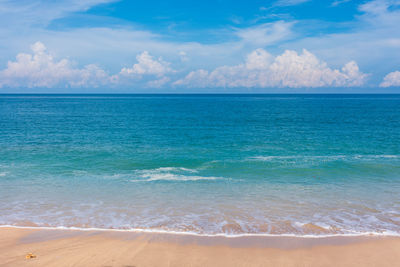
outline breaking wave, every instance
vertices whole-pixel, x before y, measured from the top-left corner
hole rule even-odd
[[[140,170],[136,171],[136,175],[139,179],[132,179],[131,182],[142,182],[163,181],[188,181],[211,180],[219,180],[226,179],[222,177],[206,176],[193,175],[198,172],[198,170],[179,167],[162,167],[154,169],[146,170]]]

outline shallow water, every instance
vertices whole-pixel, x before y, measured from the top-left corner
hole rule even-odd
[[[0,95],[0,225],[22,225],[107,228],[216,234],[326,235],[379,233],[400,235],[400,95],[390,95],[176,95]]]

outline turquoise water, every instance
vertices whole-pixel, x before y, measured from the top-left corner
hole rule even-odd
[[[0,95],[0,225],[128,229],[226,235],[251,234],[309,235],[364,234],[368,233],[400,234],[400,95],[154,95]]]

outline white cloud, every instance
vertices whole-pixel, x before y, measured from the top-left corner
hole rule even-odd
[[[349,60],[355,60],[364,69],[370,72],[374,72],[374,77],[369,81],[378,84],[382,75],[399,66],[400,62],[399,50],[400,48],[400,33],[399,29],[400,21],[400,1],[386,0],[376,0],[372,1],[364,1],[358,7],[360,14],[355,16],[355,19],[344,24],[336,24],[334,25],[344,26],[348,30],[308,37],[303,37],[280,46],[289,50],[293,47],[304,47],[312,51],[332,65],[338,66]],[[327,25],[322,20],[321,25]]]
[[[293,33],[291,29],[295,23],[291,22],[278,21],[273,23],[266,23],[259,25],[251,27],[241,29],[237,29],[235,33],[241,40],[244,44],[249,44],[259,46],[265,46],[274,44],[280,42],[293,36]]]
[[[145,87],[161,87],[168,83],[170,78],[164,75],[175,71],[170,68],[170,63],[163,61],[162,58],[154,59],[147,51],[143,52],[136,57],[138,62],[130,68],[122,68],[119,73],[111,76],[95,64],[89,64],[81,68],[77,68],[69,59],[65,59],[56,60],[51,53],[48,52],[44,44],[40,42],[36,42],[31,46],[32,54],[22,53],[17,54],[15,61],[9,61],[6,68],[0,72],[0,87],[26,87],[30,88],[37,87],[45,87],[49,88],[58,87],[85,87],[116,86],[130,86],[133,82],[137,85],[144,82]]]
[[[147,87],[152,88],[160,88],[166,85],[171,79],[168,77],[163,77],[161,78],[156,80],[150,81],[147,83]]]
[[[273,5],[278,6],[290,6],[297,5],[307,2],[312,1],[310,0],[279,0]]]
[[[245,62],[241,64],[230,66],[220,66],[211,71],[201,69],[191,72],[181,79],[174,82],[174,86],[184,85],[188,87],[245,87],[249,88],[286,87],[296,88],[303,87],[339,87],[360,86],[365,83],[367,75],[359,71],[357,64],[352,60],[339,70],[329,68],[326,63],[320,60],[314,55],[306,50],[300,54],[292,50],[286,50],[282,55],[274,56],[263,49],[257,49],[247,55]],[[136,56],[137,62],[130,68],[122,68],[120,72],[111,76],[95,64],[90,64],[80,68],[76,67],[67,59],[56,60],[47,50],[44,44],[39,41],[31,46],[33,54],[21,53],[17,54],[15,61],[9,61],[6,69],[0,71],[0,87],[88,87],[111,86],[130,86],[134,84],[140,87],[160,88],[170,84],[171,78],[168,74],[175,74],[169,63],[160,58],[155,58],[145,51]],[[382,86],[386,86],[391,80],[390,74]]]
[[[348,2],[352,0],[334,0],[336,1],[332,2],[331,6],[334,7],[336,7],[340,5]]]
[[[91,86],[95,87],[108,83],[108,76],[105,71],[93,64],[88,65],[81,69],[73,67],[73,64],[67,59],[55,60],[53,56],[49,53],[48,53],[44,44],[40,42],[36,42],[31,47],[33,54],[19,53],[16,57],[16,61],[9,61],[6,68],[0,72],[0,87],[46,87],[65,86],[80,87]]]
[[[175,82],[174,85],[184,85],[190,87],[257,87],[261,88],[272,87],[289,87],[293,88],[310,87],[344,87],[359,86],[364,85],[367,75],[359,71],[357,64],[352,60],[339,70],[329,68],[326,63],[320,60],[314,55],[305,49],[300,55],[295,51],[287,50],[281,55],[274,57],[262,49],[257,49],[248,55],[246,61],[242,64],[234,66],[221,66],[210,72],[202,69],[190,72],[186,77]]]
[[[167,74],[176,72],[170,67],[171,63],[164,61],[160,56],[158,59],[154,59],[146,50],[136,56],[137,62],[130,68],[122,68],[120,72],[112,77],[114,83],[122,86],[127,85],[131,85],[134,81],[137,85],[149,88],[160,88],[166,85],[170,80]]]
[[[200,70],[192,71],[186,76],[182,79],[178,80],[173,83],[175,85],[184,85],[192,87],[198,87],[202,88],[211,86],[209,78],[209,73],[208,71],[203,69],[198,69]]]
[[[183,62],[189,61],[189,58],[186,52],[184,51],[179,51],[180,60]]]
[[[246,68],[250,70],[257,69],[266,69],[271,64],[273,60],[273,56],[263,49],[256,49],[247,56],[246,63]]]
[[[3,23],[7,23],[11,21],[19,26],[24,25],[48,25],[52,20],[63,17],[74,12],[85,11],[96,5],[114,2],[117,0],[60,0],[56,1],[48,0],[21,0],[17,1],[9,0],[0,0],[0,13],[2,16],[2,20],[0,20],[0,25]]]
[[[395,71],[386,75],[383,80],[381,84],[380,83],[380,87],[386,87],[399,86],[400,88],[400,71]]]
[[[374,0],[362,4],[359,6],[359,10],[366,13],[366,14],[370,14],[379,16],[384,15],[387,13],[388,9],[391,5],[396,4],[396,1],[388,0]]]
[[[140,54],[136,56],[138,63],[134,64],[131,68],[122,68],[121,72],[119,73],[122,75],[152,75],[161,76],[169,72],[173,72],[173,71],[170,67],[170,63],[164,61],[161,57],[157,59],[153,59],[153,57],[146,51],[145,51]]]

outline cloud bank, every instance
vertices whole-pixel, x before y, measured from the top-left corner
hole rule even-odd
[[[48,52],[46,47],[42,42],[37,42],[31,45],[32,54],[22,53],[17,54],[15,61],[9,61],[6,69],[0,71],[0,87],[29,87],[27,88],[42,87],[50,88],[59,87],[90,87],[95,88],[103,86],[128,85],[132,85],[132,82],[143,80],[148,76],[158,78],[148,81],[148,86],[156,87],[160,87],[170,80],[168,77],[164,77],[165,74],[175,72],[170,67],[170,63],[162,60],[162,58],[155,59],[146,51],[136,56],[138,62],[130,68],[122,68],[118,74],[110,75],[104,70],[95,64],[90,64],[80,68],[75,67],[75,64],[66,58],[57,60]]]
[[[59,86],[84,87],[97,87],[108,83],[108,76],[106,72],[94,64],[87,65],[82,68],[75,68],[73,63],[67,59],[63,59],[56,61],[52,55],[48,53],[44,44],[40,42],[36,42],[31,47],[33,54],[19,53],[16,57],[16,61],[9,61],[6,68],[0,72],[0,87],[26,87],[30,88],[35,87],[47,87],[47,88]]]
[[[174,85],[180,86],[197,87],[245,87],[249,88],[286,87],[294,88],[311,87],[354,87],[364,85],[368,74],[361,73],[356,62],[352,61],[348,63],[339,70],[329,68],[326,63],[318,59],[315,55],[304,49],[301,55],[292,50],[287,50],[281,55],[274,57],[263,49],[257,49],[248,55],[244,63],[234,66],[225,66],[219,67],[210,72],[206,70],[202,69],[190,72],[186,77],[175,82]]]
[[[122,67],[118,73],[112,75],[95,64],[89,64],[82,67],[68,59],[64,58],[58,60],[49,52],[44,44],[36,41],[31,47],[32,53],[18,53],[14,61],[8,61],[6,68],[0,71],[0,87],[15,88],[60,88],[64,87],[85,88],[114,87],[161,88],[172,87],[195,88],[306,88],[333,87],[359,87],[365,85],[369,75],[361,71],[355,61],[350,61],[339,69],[330,68],[325,61],[320,60],[317,56],[305,49],[300,53],[293,50],[286,50],[282,54],[274,56],[262,48],[256,49],[247,55],[243,63],[236,65],[226,65],[217,67],[213,70],[201,69],[189,71],[178,71],[168,62],[159,57],[157,58],[144,51],[136,56],[136,62],[129,67]],[[386,75],[379,87],[400,87],[400,71],[395,71]]]

